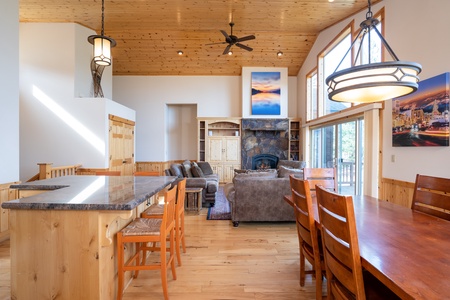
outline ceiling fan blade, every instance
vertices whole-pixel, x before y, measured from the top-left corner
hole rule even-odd
[[[236,47],[237,46],[243,49],[248,51],[252,51],[254,49],[252,48],[247,46],[239,43],[236,43]]]
[[[210,45],[223,44],[227,44],[227,42],[218,42],[214,43],[204,44],[205,46]]]
[[[222,30],[219,31],[224,35],[224,36],[226,40],[227,43],[230,43],[232,41],[231,38],[226,31]]]
[[[229,52],[232,45],[229,44],[225,49],[223,53],[223,55],[229,54],[227,53]]]
[[[237,39],[236,41],[239,42],[251,40],[255,39],[255,36],[254,35],[250,35],[248,36],[242,37]]]

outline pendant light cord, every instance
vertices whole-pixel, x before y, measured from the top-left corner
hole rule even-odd
[[[101,24],[102,22],[101,26],[102,24],[101,31],[101,35],[104,36],[104,0],[102,0],[102,17]]]

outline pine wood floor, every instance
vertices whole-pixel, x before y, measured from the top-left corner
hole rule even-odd
[[[203,209],[200,214],[187,214],[185,219],[187,252],[182,254],[182,266],[176,268],[177,280],[172,280],[171,272],[168,272],[169,294],[171,300],[213,300],[230,300],[265,299],[269,300],[315,299],[315,281],[308,274],[304,288],[299,286],[299,265],[298,242],[295,223],[241,223],[238,228],[234,228],[229,221],[210,221],[206,220],[207,209]],[[160,285],[160,271],[143,271],[125,290],[124,299],[163,299],[162,289]],[[0,243],[0,299],[10,299],[10,268],[9,241]],[[325,283],[323,287],[325,293],[326,287]]]

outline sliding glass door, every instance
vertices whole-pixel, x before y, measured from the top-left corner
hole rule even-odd
[[[363,189],[363,145],[364,138],[363,134],[364,122],[363,117],[343,122],[339,122],[329,125],[312,129],[311,134],[311,166],[317,168],[325,168],[336,167],[337,171],[338,188],[338,192],[344,194],[361,194]]]

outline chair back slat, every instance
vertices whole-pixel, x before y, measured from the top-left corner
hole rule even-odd
[[[308,243],[310,247],[315,247],[312,243],[311,235],[314,234],[314,230],[310,230],[314,227],[314,217],[312,209],[312,202],[310,194],[308,182],[294,177],[292,174],[290,177],[290,183],[292,194],[292,199],[294,203],[294,210],[297,222],[298,230],[301,240]]]
[[[169,233],[171,229],[175,227],[175,222],[176,196],[177,190],[176,188],[172,188],[172,189],[165,192],[164,199],[164,210],[163,217],[161,225],[161,235],[165,236]]]
[[[429,176],[417,174],[415,183],[415,187],[413,197],[411,208],[415,210],[447,220],[450,220],[450,179]]]
[[[303,168],[303,179],[308,180],[309,184],[310,190],[314,192],[316,185],[320,185],[328,189],[337,192],[336,168]]]
[[[305,258],[309,261],[313,267],[313,271],[309,272],[314,274],[316,279],[316,299],[322,299],[322,279],[324,272],[323,256],[319,244],[320,243],[314,217],[311,194],[308,181],[290,175],[290,180],[291,194],[296,220],[297,230],[299,242],[300,258],[300,285],[303,286],[305,281]]]
[[[352,197],[337,194],[326,189],[320,186],[316,186],[316,194],[319,213],[322,242],[326,268],[327,282],[329,297],[337,299],[348,299],[352,297],[356,297],[356,299],[365,299],[364,286],[359,248],[357,234],[355,217]]]
[[[178,215],[184,211],[185,203],[186,191],[186,180],[185,178],[182,180],[178,181],[177,186],[177,202],[176,207],[177,215]]]

